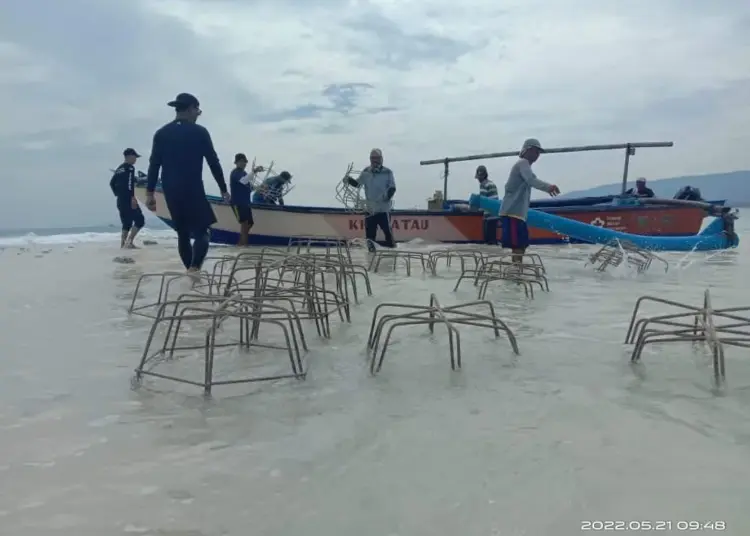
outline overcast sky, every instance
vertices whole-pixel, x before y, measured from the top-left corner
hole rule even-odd
[[[419,167],[421,159],[517,149],[525,137],[537,137],[546,146],[673,140],[676,148],[641,150],[632,162],[632,176],[662,177],[750,168],[750,3],[746,0],[633,0],[613,2],[598,0],[272,0],[3,0],[0,10],[0,152],[4,193],[0,199],[0,228],[97,224],[117,220],[107,171],[121,162],[123,148],[132,146],[148,157],[153,131],[172,118],[166,103],[182,90],[199,96],[204,113],[200,120],[209,129],[228,175],[234,153],[240,151],[293,172],[296,185],[288,204],[334,204],[334,188],[351,160],[364,167],[370,148],[381,147],[398,183],[398,207],[425,206],[425,199],[441,185],[439,166]],[[539,176],[567,191],[619,180],[623,154],[616,152],[543,157],[536,165]],[[449,197],[464,198],[477,188],[472,176],[477,162],[453,165]],[[507,159],[486,162],[492,178],[502,185],[512,161]],[[204,177],[209,193],[218,191],[207,169]],[[137,166],[146,171],[146,157]]]

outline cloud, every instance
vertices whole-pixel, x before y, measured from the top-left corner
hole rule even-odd
[[[0,200],[0,227],[72,225],[114,220],[114,206],[108,191],[108,170],[119,162],[122,148],[132,145],[147,155],[153,131],[171,118],[165,103],[181,90],[198,94],[205,111],[201,121],[209,128],[227,168],[234,152],[245,152],[294,172],[297,185],[289,202],[324,205],[332,203],[335,184],[351,160],[362,164],[373,146],[381,147],[397,178],[399,207],[423,206],[425,197],[442,185],[439,167],[419,167],[419,160],[515,149],[525,137],[534,136],[551,146],[638,141],[675,141],[674,149],[640,151],[631,164],[632,174],[655,177],[749,168],[750,118],[750,5],[743,1],[631,0],[626,4],[588,0],[431,0],[324,0],[319,2],[224,0],[65,0],[7,0],[0,10],[0,97],[4,105],[0,144],[5,195]],[[537,164],[539,175],[568,191],[611,181],[621,173],[622,157],[618,152],[547,156]],[[449,197],[464,197],[474,190],[472,162],[452,166]],[[502,184],[510,160],[485,161],[493,177]],[[207,190],[217,191],[207,172]]]

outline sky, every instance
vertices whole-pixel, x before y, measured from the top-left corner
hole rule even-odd
[[[145,172],[153,132],[174,117],[166,103],[182,91],[198,96],[204,112],[199,121],[209,129],[228,177],[235,152],[293,173],[295,186],[286,203],[335,207],[334,191],[350,162],[364,168],[371,148],[380,147],[397,180],[396,207],[426,207],[426,198],[442,186],[441,166],[419,166],[420,160],[517,150],[526,137],[536,137],[547,147],[650,141],[674,141],[674,149],[641,149],[631,161],[631,176],[657,178],[750,168],[750,3],[745,0],[676,0],[609,2],[598,0],[268,0],[4,0],[0,6],[0,154],[5,192],[0,198],[0,229],[88,225],[118,221],[109,183],[111,169],[122,162],[122,149],[133,146],[144,155],[137,167]],[[566,192],[620,179],[624,155],[619,151],[543,156],[535,166],[538,176]],[[477,189],[473,171],[480,161],[452,164],[448,197],[464,198]],[[502,186],[514,159],[485,160],[492,179]],[[203,178],[209,193],[219,192],[206,167]]]

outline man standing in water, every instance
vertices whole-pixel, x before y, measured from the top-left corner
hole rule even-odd
[[[364,221],[368,249],[373,252],[378,227],[383,230],[386,246],[394,249],[395,243],[391,228],[390,219],[391,201],[396,192],[396,187],[393,172],[383,165],[383,159],[382,150],[375,148],[370,153],[370,165],[361,171],[357,179],[348,176],[344,178],[345,182],[354,187],[364,186],[366,204],[368,213]]]
[[[237,153],[234,162],[236,167],[230,174],[230,189],[233,211],[241,227],[240,235],[238,246],[248,246],[249,233],[254,223],[252,211],[250,204],[252,189],[249,176],[246,170],[248,160],[244,153]],[[250,170],[254,173],[256,170]]]
[[[140,156],[134,149],[128,148],[123,151],[124,162],[115,170],[110,182],[111,189],[117,200],[117,207],[122,225],[121,248],[135,249],[134,239],[146,222],[134,194],[135,190],[136,174],[134,165]]]
[[[529,242],[528,228],[526,222],[529,207],[532,188],[547,192],[551,196],[559,195],[560,191],[556,185],[549,184],[537,178],[530,167],[544,151],[538,139],[531,138],[524,141],[518,160],[511,168],[505,187],[505,192],[499,213],[501,219],[503,247],[511,249],[513,254],[512,259],[514,263],[521,263]]]
[[[189,274],[198,274],[209,249],[210,228],[217,220],[207,199],[202,178],[203,162],[205,158],[225,202],[231,202],[223,172],[208,130],[195,123],[202,112],[197,98],[191,94],[181,93],[168,105],[176,110],[175,120],[161,127],[154,135],[147,177],[146,206],[153,212],[156,208],[154,193],[161,168],[161,184],[164,196],[178,239],[178,250],[182,261]]]
[[[493,182],[489,180],[488,172],[486,166],[481,165],[476,168],[475,177],[479,184],[479,196],[484,197],[497,200],[499,198],[497,186]],[[497,229],[498,217],[489,217],[485,216],[484,223],[484,232],[485,240],[490,244],[497,244]]]

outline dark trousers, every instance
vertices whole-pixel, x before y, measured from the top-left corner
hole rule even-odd
[[[485,217],[484,222],[484,239],[485,243],[492,245],[497,245],[497,228],[500,221],[500,217]]]
[[[129,231],[133,226],[139,229],[145,226],[145,219],[140,207],[133,209],[131,204],[132,202],[130,197],[122,200],[118,200],[117,205],[118,210],[121,221],[123,231]]]
[[[183,264],[187,269],[194,268],[200,269],[202,266],[209,249],[210,235],[210,229],[206,229],[198,232],[178,228],[176,229],[178,238],[178,251]]]
[[[386,247],[394,248],[395,244],[390,223],[390,215],[386,212],[382,212],[367,216],[364,221],[366,238],[368,241],[368,249],[374,249],[373,243],[376,241],[377,229],[379,228],[383,231]]]

